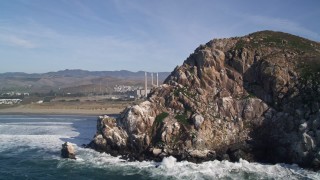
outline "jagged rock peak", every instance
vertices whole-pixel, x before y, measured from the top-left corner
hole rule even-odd
[[[206,45],[201,45],[186,59],[182,65],[175,68],[162,86],[153,89],[146,101],[134,106],[127,107],[117,119],[102,115],[98,120],[97,133],[90,146],[100,151],[105,151],[115,155],[122,155],[132,159],[149,159],[160,160],[164,157],[171,155],[181,160],[188,160],[197,162],[216,159],[236,161],[240,158],[252,161],[297,163],[302,166],[320,168],[320,113],[319,108],[320,98],[320,57],[320,44],[316,42],[285,33],[269,31],[261,31],[241,37],[210,40]]]

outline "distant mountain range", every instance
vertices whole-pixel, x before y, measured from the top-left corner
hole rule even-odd
[[[106,90],[111,90],[116,85],[128,85],[143,86],[145,73],[144,71],[133,72],[125,70],[115,71],[91,71],[75,69],[70,70],[66,69],[67,70],[56,71],[58,72],[36,73],[30,73],[14,72],[0,73],[0,91],[18,91],[41,92],[46,92],[52,90],[66,90],[74,92],[87,92],[96,90],[101,91],[101,89]],[[159,80],[161,84],[170,73],[168,72],[158,72]],[[151,82],[151,76],[148,72],[148,77],[149,85]],[[156,76],[154,73],[154,84],[156,81]]]

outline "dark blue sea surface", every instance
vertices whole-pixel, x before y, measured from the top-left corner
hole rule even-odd
[[[96,127],[96,117],[91,116],[43,115],[0,115],[0,179],[6,180],[15,179],[87,179],[108,179],[112,180],[133,179],[320,179],[320,173],[315,172],[302,169],[295,165],[280,164],[272,165],[268,165],[256,163],[250,163],[244,160],[236,163],[232,163],[227,161],[211,161],[199,164],[190,163],[185,161],[177,163],[175,158],[171,157],[166,158],[160,163],[150,161],[136,162],[128,162],[123,160],[118,157],[113,157],[104,153],[99,153],[93,150],[84,148],[80,145],[89,143],[95,133]],[[64,159],[60,158],[61,145],[66,141],[73,143],[76,150],[76,160]]]

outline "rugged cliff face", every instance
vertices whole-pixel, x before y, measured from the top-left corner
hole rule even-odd
[[[241,158],[251,161],[297,163],[302,166],[319,169],[320,163],[320,44],[309,40],[285,33],[268,31],[261,31],[242,37],[223,39],[215,39],[199,47],[184,61],[183,65],[176,68],[160,87],[154,88],[145,102],[126,108],[117,119],[105,116],[98,119],[97,132],[90,146],[97,150],[138,160],[147,159],[161,160],[163,157],[171,155],[181,160],[188,160],[197,162],[216,159],[227,159],[235,162]]]

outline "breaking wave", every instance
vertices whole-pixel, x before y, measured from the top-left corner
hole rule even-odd
[[[279,164],[273,165],[257,163],[250,163],[244,160],[234,163],[227,161],[210,161],[198,164],[185,161],[179,162],[173,157],[164,158],[162,162],[145,161],[139,162],[129,162],[124,160],[119,157],[113,157],[105,153],[100,153],[90,149],[81,148],[81,144],[88,144],[95,132],[96,120],[94,117],[81,117],[77,116],[73,117],[67,116],[48,117],[44,116],[36,117],[12,116],[0,116],[0,168],[0,179],[21,178],[34,178],[55,179],[59,178],[78,179],[185,179],[320,179],[320,173],[306,170],[298,167],[297,165]],[[61,143],[68,141],[75,145],[77,160],[60,159],[60,153]]]

